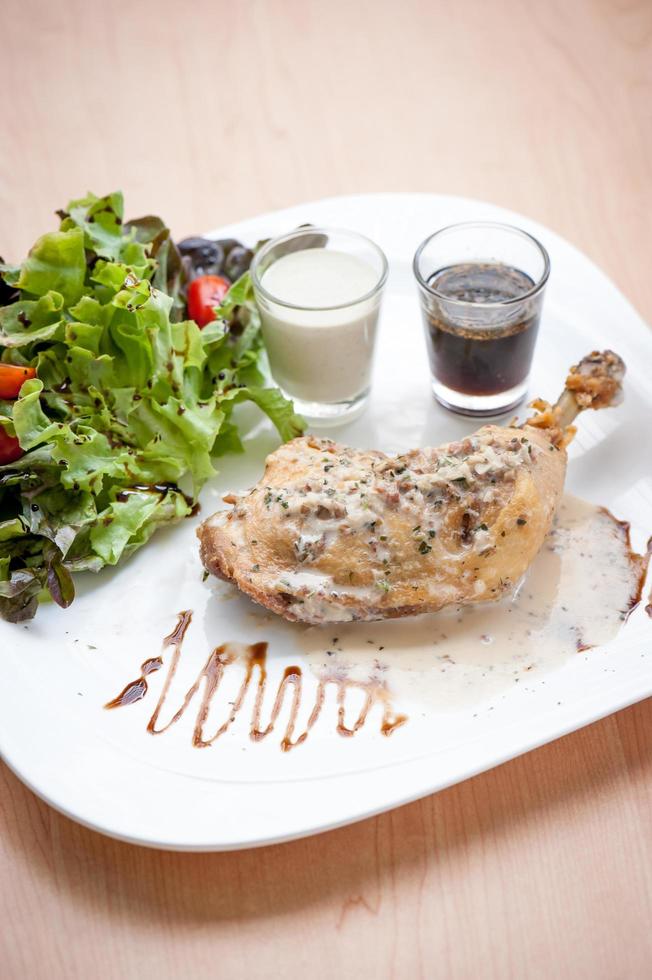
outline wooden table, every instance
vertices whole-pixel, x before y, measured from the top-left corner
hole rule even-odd
[[[571,239],[606,270],[645,316],[651,319],[652,185],[652,5],[634,0],[493,0],[400,0],[239,0],[203,2],[62,0],[1,0],[0,252],[17,261],[37,234],[53,225],[53,210],[87,190],[124,189],[130,213],[163,213],[178,236],[307,199],[355,191],[418,190],[475,196],[525,212]],[[249,852],[207,855],[167,854],[120,844],[79,827],[42,804],[5,769],[0,795],[0,972],[5,978],[280,977],[641,977],[649,975],[652,952],[652,703],[646,702],[432,798],[319,838]]]

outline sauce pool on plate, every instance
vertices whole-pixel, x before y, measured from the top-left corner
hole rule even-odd
[[[438,711],[454,711],[484,702],[515,685],[532,686],[573,657],[609,643],[617,634],[639,601],[650,555],[637,555],[631,550],[628,526],[602,508],[565,494],[547,540],[514,593],[496,602],[443,609],[438,613],[397,622],[338,624],[335,643],[332,627],[310,627],[301,637],[303,651],[318,677],[334,672],[350,679],[366,677],[371,669],[383,668],[388,687],[397,704],[411,713],[415,705]]]

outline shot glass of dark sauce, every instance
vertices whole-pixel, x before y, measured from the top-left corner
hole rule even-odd
[[[533,236],[513,226],[490,222],[469,222],[443,228],[425,240],[415,254],[413,267],[419,289],[434,396],[443,406],[462,414],[482,416],[498,415],[510,411],[525,397],[538,331],[545,289],[550,269],[549,257],[545,249]]]

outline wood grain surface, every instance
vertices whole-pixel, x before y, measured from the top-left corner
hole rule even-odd
[[[86,190],[124,189],[130,213],[161,212],[179,236],[308,199],[356,191],[407,190],[453,193],[484,199],[527,213],[569,238],[601,265],[646,317],[652,321],[652,4],[647,0],[456,0],[212,0],[201,1],[0,0],[0,253],[17,261],[38,234],[53,224],[53,210]],[[636,978],[649,976],[652,951],[652,703],[646,702],[445,792],[361,824],[303,841],[244,853],[178,856],[124,845],[85,830],[47,808],[4,768],[0,783],[0,975],[9,978],[508,977]]]

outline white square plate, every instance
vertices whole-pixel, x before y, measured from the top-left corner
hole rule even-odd
[[[318,832],[377,813],[448,786],[652,694],[652,623],[640,605],[613,642],[551,667],[542,685],[514,685],[497,699],[480,694],[443,711],[417,702],[396,705],[410,720],[386,739],[373,719],[353,740],[336,734],[337,705],[328,699],[309,739],[291,752],[282,752],[275,733],[262,742],[249,739],[247,705],[222,739],[206,749],[192,747],[193,709],[160,738],[147,733],[147,724],[166,677],[165,669],[148,677],[150,690],[143,700],[114,712],[102,706],[139,674],[140,663],[161,653],[161,642],[183,609],[194,610],[170,702],[178,704],[216,645],[229,641],[269,641],[269,699],[286,666],[299,662],[304,627],[276,620],[220,582],[203,580],[195,535],[198,518],[160,533],[124,567],[78,580],[78,596],[69,611],[44,606],[26,627],[0,623],[0,747],[6,761],[24,782],[54,807],[88,826],[129,841],[171,849],[215,850],[260,845]],[[593,348],[613,347],[628,363],[625,403],[616,410],[584,415],[570,453],[567,489],[631,521],[633,546],[640,552],[652,527],[651,377],[652,341],[646,325],[600,270],[556,234],[516,214],[479,202],[433,195],[385,194],[344,197],[310,203],[220,229],[214,237],[234,236],[251,243],[308,222],[358,229],[379,243],[389,257],[390,265],[370,407],[361,419],[331,434],[350,445],[396,451],[450,441],[476,428],[471,421],[449,415],[433,403],[411,260],[418,242],[438,227],[461,220],[490,219],[514,223],[534,233],[550,251],[552,267],[530,392],[554,400],[570,365]],[[244,456],[220,459],[221,475],[202,492],[202,518],[220,507],[222,493],[254,484],[277,441],[273,428],[253,416]],[[308,704],[318,680],[306,669],[302,680]],[[495,655],[487,646],[487,667]]]

